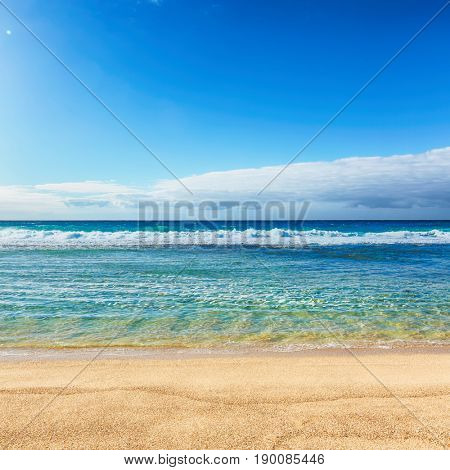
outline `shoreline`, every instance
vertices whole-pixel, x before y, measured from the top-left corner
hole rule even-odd
[[[99,359],[178,359],[236,357],[273,357],[344,356],[354,353],[359,355],[414,354],[450,354],[450,344],[438,344],[416,344],[357,346],[340,347],[332,346],[327,347],[299,346],[282,348],[278,347],[263,347],[217,348],[181,348],[136,346],[118,347],[114,346],[92,347],[0,347],[0,362],[15,361],[77,360],[89,359],[98,355]]]

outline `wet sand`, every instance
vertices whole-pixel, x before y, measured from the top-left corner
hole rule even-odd
[[[111,350],[101,354],[95,350],[55,351],[11,350],[0,354],[0,448],[32,449],[437,449],[447,447],[449,434],[450,348],[423,348],[415,350],[354,350],[355,357],[346,350],[290,353],[191,353]]]

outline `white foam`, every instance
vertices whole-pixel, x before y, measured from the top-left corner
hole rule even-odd
[[[121,231],[108,232],[102,231],[82,231],[36,230],[10,228],[0,229],[0,248],[6,249],[19,248],[45,248],[49,249],[80,248],[136,248],[140,246],[215,246],[232,246],[237,245],[291,247],[304,247],[310,245],[317,245],[326,246],[360,244],[369,245],[392,244],[419,244],[423,245],[440,244],[450,244],[450,232],[438,230],[422,231],[410,231],[370,232],[364,233],[316,230],[307,230],[303,231],[279,229],[263,230],[249,229],[243,230],[187,231],[151,232]]]

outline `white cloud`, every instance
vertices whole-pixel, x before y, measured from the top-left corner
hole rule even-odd
[[[22,209],[26,208],[37,209],[48,206],[55,207],[58,205],[58,200],[53,197],[54,196],[39,193],[35,191],[33,187],[21,186],[0,186],[0,210],[4,210],[8,208],[13,208]]]
[[[183,178],[183,183],[195,194],[191,197],[176,180],[162,180],[152,188],[136,188],[110,181],[92,181],[43,184],[32,186],[0,186],[0,219],[29,218],[71,219],[80,218],[136,218],[138,201],[143,199],[152,201],[209,200],[217,201],[276,200],[284,202],[306,200],[311,201],[310,218],[448,218],[450,203],[450,146],[418,154],[402,155],[387,157],[360,157],[344,158],[333,161],[295,163],[290,166],[259,197],[255,195],[284,167],[276,166],[207,173]]]
[[[309,200],[315,202],[339,203],[346,207],[387,208],[436,207],[450,207],[450,147],[417,154],[383,157],[359,157],[345,158],[332,161],[297,163],[290,165],[259,197],[265,200],[271,199],[290,200]],[[196,198],[220,200],[229,199],[237,200],[254,199],[257,193],[281,171],[282,166],[267,167],[207,173],[182,179],[183,183],[193,192]],[[159,198],[186,199],[186,193],[177,181],[171,180],[159,182],[154,189]]]
[[[103,181],[87,181],[83,182],[75,182],[59,183],[35,185],[34,188],[38,190],[53,191],[64,193],[95,194],[102,194],[106,193],[111,194],[126,194],[138,192],[138,191],[130,187],[113,182]]]

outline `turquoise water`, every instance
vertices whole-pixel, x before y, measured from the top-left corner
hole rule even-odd
[[[286,223],[222,223],[213,227],[197,223],[147,223],[145,234],[138,234],[136,222],[0,222],[0,346],[91,346],[226,347],[256,346],[283,349],[351,345],[376,345],[381,346],[449,342],[450,222],[310,222],[303,225]]]

